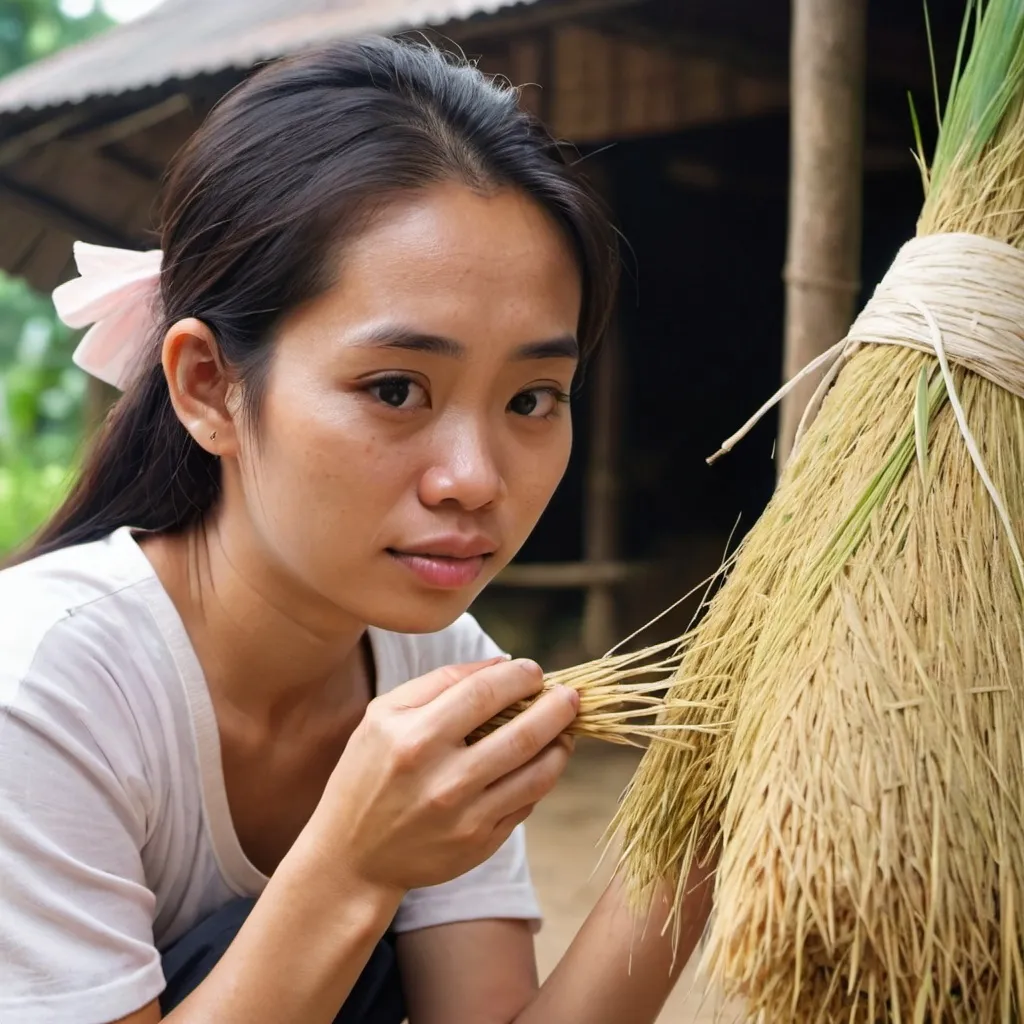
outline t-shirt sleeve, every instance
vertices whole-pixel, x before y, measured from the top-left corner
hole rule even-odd
[[[527,920],[534,931],[539,929],[542,917],[530,873],[524,826],[519,825],[498,851],[487,860],[465,874],[440,885],[410,891],[400,907],[394,923],[394,931],[401,932],[455,922],[497,918]],[[446,630],[428,637],[418,638],[420,649],[415,675],[423,674],[441,665],[475,662],[499,655],[503,652],[471,615],[466,614]]]
[[[147,812],[144,780],[130,757],[134,734],[131,717],[114,685],[86,656],[76,661],[77,686],[62,685],[60,674],[35,665],[27,677],[15,678],[0,661],[0,1021],[6,1024],[104,1024],[137,1011],[157,997],[165,985],[153,937],[154,896],[145,884],[140,852],[145,842]],[[88,703],[73,694],[88,692]]]
[[[540,927],[541,914],[529,871],[523,826],[518,826],[502,847],[486,861],[465,874],[441,885],[409,891],[402,903],[394,922],[394,931],[401,932],[455,922],[488,919],[516,919],[529,921],[534,931]]]

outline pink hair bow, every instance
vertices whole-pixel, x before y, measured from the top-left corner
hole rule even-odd
[[[113,386],[123,389],[138,353],[150,339],[158,302],[162,252],[158,250],[139,252],[76,241],[72,250],[80,276],[57,287],[53,292],[53,300],[58,316],[66,325],[76,328],[92,325],[80,341],[73,355],[74,362],[87,373]]]

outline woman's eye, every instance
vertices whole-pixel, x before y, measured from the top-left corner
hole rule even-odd
[[[516,415],[534,418],[543,418],[553,415],[557,409],[558,404],[567,400],[567,396],[552,388],[538,388],[522,392],[514,397],[509,404],[509,410]]]
[[[372,394],[382,403],[394,409],[413,409],[423,407],[426,403],[426,393],[423,387],[410,378],[406,377],[395,377],[379,381],[371,385],[367,390]]]

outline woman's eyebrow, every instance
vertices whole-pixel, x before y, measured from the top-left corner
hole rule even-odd
[[[517,348],[513,354],[513,359],[518,360],[541,359],[552,359],[556,358],[578,360],[580,356],[579,344],[575,336],[568,334],[536,342],[528,343]]]
[[[464,359],[467,354],[466,346],[455,339],[423,332],[399,325],[385,325],[372,328],[355,339],[354,344],[361,347],[398,349],[442,356],[455,359]],[[579,344],[575,336],[567,334],[547,339],[523,344],[514,350],[511,357],[515,361],[542,359],[567,359],[578,360],[580,356]]]

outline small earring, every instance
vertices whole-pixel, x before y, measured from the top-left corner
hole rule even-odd
[[[217,436],[217,430],[215,429],[210,433],[209,438],[212,441],[216,440]]]

